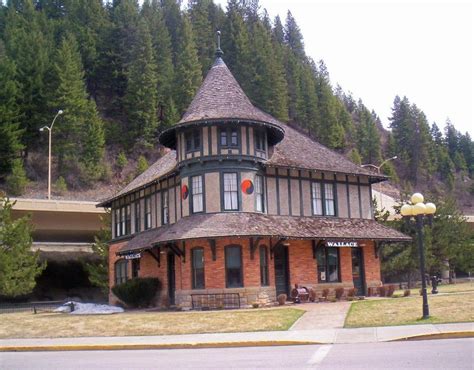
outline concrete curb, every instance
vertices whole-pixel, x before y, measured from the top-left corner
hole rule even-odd
[[[424,334],[416,335],[401,337],[389,340],[387,342],[406,341],[432,340],[441,339],[445,339],[468,338],[474,338],[474,331],[457,331],[455,332],[434,333],[428,334]]]
[[[37,352],[60,351],[101,351],[124,350],[147,350],[170,349],[187,349],[212,348],[254,347],[275,346],[310,345],[320,345],[325,343],[313,341],[283,340],[281,341],[256,341],[201,343],[147,344],[101,344],[97,345],[93,344],[89,345],[43,345],[21,346],[4,346],[0,347],[0,352]]]

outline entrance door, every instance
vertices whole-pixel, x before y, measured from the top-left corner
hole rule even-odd
[[[352,272],[354,288],[356,289],[356,295],[365,295],[365,281],[363,263],[363,259],[362,248],[351,248],[352,252]]]
[[[167,255],[167,264],[168,268],[167,272],[168,284],[168,292],[169,304],[174,306],[175,302],[175,255],[171,253]]]
[[[276,249],[274,253],[275,282],[276,288],[276,295],[283,294],[289,295],[289,278],[288,255],[288,246],[283,246]]]

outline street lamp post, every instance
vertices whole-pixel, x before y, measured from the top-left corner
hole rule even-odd
[[[423,203],[424,199],[423,195],[419,193],[414,193],[411,198],[411,204],[406,204],[401,207],[400,211],[401,215],[409,220],[413,216],[416,222],[417,240],[420,258],[420,268],[422,287],[423,307],[422,305],[423,313],[423,319],[429,318],[429,309],[426,286],[425,265],[425,257],[423,243],[423,221],[424,217],[432,218],[436,211],[436,206],[432,203]]]
[[[383,165],[389,161],[394,160],[398,158],[397,156],[394,156],[385,160],[378,166],[377,166],[373,164],[364,164],[360,166],[363,167],[372,167],[376,169],[378,174],[380,174],[380,170]]]
[[[40,128],[40,131],[48,130],[49,136],[49,145],[48,166],[48,200],[51,200],[51,155],[52,149],[51,151],[52,145],[52,131],[55,121],[59,115],[63,114],[63,110],[58,110],[58,111],[49,127],[47,126]]]

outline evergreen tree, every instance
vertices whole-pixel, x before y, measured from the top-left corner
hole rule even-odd
[[[153,146],[155,139],[158,124],[157,121],[157,76],[151,37],[146,23],[142,20],[139,25],[138,30],[138,39],[133,53],[135,58],[130,64],[126,94],[124,99],[128,121],[128,129],[130,140],[129,145],[133,145],[137,140],[146,146]]]
[[[297,25],[296,21],[290,11],[288,11],[286,20],[285,31],[285,42],[293,52],[300,60],[305,60],[306,56],[304,49],[303,37],[300,30],[298,25]]]
[[[0,85],[0,173],[0,177],[10,172],[12,165],[12,161],[20,156],[21,151],[24,147],[21,142],[21,138],[24,130],[20,129],[20,122],[21,116],[17,102],[20,89],[16,79],[16,69],[14,64],[8,57],[0,55],[0,81],[3,81]]]
[[[381,151],[380,136],[376,124],[376,118],[363,104],[361,100],[359,100],[357,111],[358,115],[358,125],[356,130],[357,142],[357,147],[362,157],[363,162],[365,163],[376,164],[381,162]]]
[[[45,263],[40,264],[39,259],[39,251],[31,252],[33,226],[28,215],[14,220],[12,217],[12,207],[15,205],[0,193],[0,295],[14,297],[24,295],[30,293],[36,285],[35,278],[46,268]]]
[[[137,176],[144,172],[148,169],[149,165],[147,160],[146,159],[142,154],[141,156],[139,156],[137,163],[136,176]]]
[[[20,89],[18,96],[19,109],[23,113],[21,117],[21,129],[25,130],[23,141],[27,149],[36,147],[39,135],[39,128],[46,124],[50,123],[46,104],[48,92],[45,83],[45,77],[49,68],[50,52],[52,48],[51,30],[47,29],[48,23],[39,12],[35,10],[32,0],[24,0],[18,10],[11,4],[6,15],[6,22],[4,35],[7,54],[16,65],[16,80]]]
[[[215,42],[214,41],[214,34],[209,16],[210,10],[213,5],[211,0],[189,0],[188,9],[189,7],[189,17],[191,21],[198,55],[199,62],[202,67],[202,75],[206,74],[210,67],[213,60]]]
[[[22,159],[16,157],[11,163],[11,172],[6,178],[6,186],[8,191],[10,195],[18,196],[23,195],[29,182],[24,168]]]
[[[353,162],[358,165],[360,165],[362,164],[362,160],[361,156],[358,151],[357,148],[353,148],[349,153],[349,159]]]
[[[78,171],[83,182],[89,184],[103,175],[103,167],[102,162],[105,142],[104,137],[103,123],[98,116],[95,103],[87,97],[85,86],[83,69],[75,38],[69,33],[62,41],[55,60],[54,66],[57,77],[55,92],[51,100],[51,107],[57,109],[58,107],[65,112],[55,128],[54,152],[57,156],[60,175],[64,177],[70,185],[76,185],[75,180]]]
[[[187,17],[184,17],[182,21],[182,26],[180,44],[179,50],[180,50],[176,68],[176,77],[177,87],[179,87],[176,104],[179,112],[183,113],[190,103],[200,85],[202,79],[201,68],[198,59],[197,50],[195,45],[191,23]]]
[[[156,65],[157,99],[159,106],[163,110],[162,115],[162,120],[161,124],[168,126],[176,122],[179,118],[174,102],[174,72],[171,42],[170,36],[163,17],[163,13],[158,0],[147,1],[144,2],[142,9],[142,14],[148,25],[152,40],[154,57]]]
[[[180,52],[180,41],[182,37],[182,28],[184,27],[182,18],[182,14],[180,9],[181,1],[179,0],[161,0],[161,8],[163,13],[163,17],[167,28],[171,38],[171,44],[173,52],[173,62],[176,68],[178,62],[178,56]]]

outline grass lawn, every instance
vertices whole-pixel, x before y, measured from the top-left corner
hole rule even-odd
[[[353,303],[345,320],[345,327],[360,327],[383,326],[414,324],[437,323],[466,322],[474,322],[474,291],[462,294],[430,295],[428,299],[430,311],[430,318],[426,320],[421,320],[422,312],[422,297],[418,296],[402,298],[391,298],[376,300],[370,300]]]
[[[57,313],[12,313],[0,315],[0,338],[33,338],[56,337],[107,336],[161,335],[203,333],[264,331],[287,330],[305,311],[292,308],[283,308],[281,309],[261,309],[203,312],[132,312],[109,315],[73,315]]]

